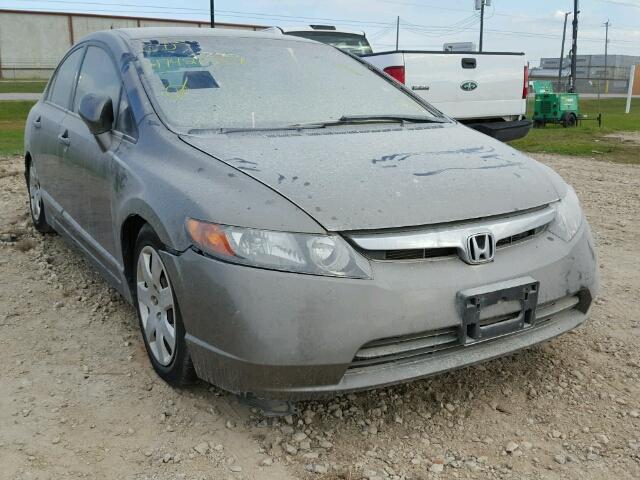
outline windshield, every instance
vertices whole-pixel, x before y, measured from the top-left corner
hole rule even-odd
[[[305,123],[337,121],[345,115],[399,115],[428,117],[433,118],[434,114],[408,95],[354,59],[335,49],[321,44],[284,39],[200,36],[195,35],[191,38],[153,38],[136,41],[135,45],[148,86],[164,121],[177,131],[185,133],[194,129],[273,128]]]
[[[353,34],[328,31],[292,31],[285,34],[305,38],[334,46],[355,55],[364,55],[373,53],[371,46],[364,35]]]

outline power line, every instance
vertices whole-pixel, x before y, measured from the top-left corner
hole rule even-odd
[[[162,10],[166,10],[170,12],[179,12],[209,13],[209,9],[203,8],[166,6],[144,3],[117,3],[95,2],[88,2],[69,0],[46,0],[47,4],[92,5],[97,5],[103,7],[119,7],[150,8]],[[469,12],[468,9],[453,8],[421,3],[410,2],[406,2],[398,0],[374,0],[383,3],[394,4],[408,6],[427,7],[431,9],[446,11],[465,12]],[[548,22],[550,18],[544,17],[537,17],[519,14],[513,14],[502,12],[496,12],[494,7],[492,7],[492,15],[530,20],[541,20]],[[224,11],[223,12],[236,14],[250,14],[254,16],[274,17],[283,18],[302,18],[314,20],[322,18],[280,15],[254,12]],[[604,3],[640,8],[640,5],[633,4],[626,2],[615,0],[594,0]],[[638,27],[618,25],[616,29],[621,30],[639,31]],[[393,22],[380,22],[349,20],[343,19],[351,23],[373,23],[378,24],[383,23],[396,24]],[[35,2],[42,3],[44,0],[15,0],[24,3]],[[585,22],[584,26],[599,27],[599,24],[586,24]],[[138,13],[148,13],[143,10]],[[50,8],[45,11],[53,11]],[[221,11],[216,8],[216,12]],[[162,13],[160,12],[150,12],[153,13]]]
[[[247,19],[259,20],[272,22],[307,21],[322,21],[363,28],[364,27],[387,29],[395,27],[395,22],[367,21],[333,18],[271,14],[216,9],[216,17]],[[442,36],[449,36],[464,32],[477,24],[478,18],[476,14],[447,26],[427,25],[414,24],[403,20],[401,25],[413,33],[427,37]],[[48,3],[55,3],[109,6],[138,7],[162,9],[166,11],[146,10],[129,10],[118,12],[129,14],[195,15],[200,11],[209,13],[210,10],[185,7],[168,7],[146,4],[139,5],[126,3],[108,4],[101,2],[84,2],[69,0],[47,0]],[[561,39],[559,35],[540,33],[491,29],[484,30],[498,35],[534,38]],[[618,39],[610,39],[609,43],[619,45],[637,45],[637,41]],[[113,10],[94,8],[96,9],[86,9],[78,13],[109,13],[114,14]],[[602,42],[599,38],[581,36],[581,41],[592,42]],[[59,10],[42,8],[34,11],[59,12]],[[204,24],[209,21],[202,19],[194,19]],[[502,14],[494,12],[490,16]],[[38,0],[19,0],[25,2]]]
[[[626,7],[636,8],[640,8],[640,4],[636,4],[628,2],[617,0],[596,0],[601,3],[605,3],[610,4]]]

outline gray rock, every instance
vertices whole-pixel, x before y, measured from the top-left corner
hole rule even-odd
[[[319,442],[319,446],[326,449],[331,449],[333,446],[334,445],[330,442],[326,440],[322,440]]]
[[[298,443],[303,441],[303,440],[307,439],[307,435],[303,432],[298,432],[294,434],[292,438],[293,440],[294,441]]]
[[[297,453],[297,448],[292,445],[288,444],[290,443],[285,443],[284,448],[285,452],[290,455],[296,455]]]
[[[565,455],[563,454],[558,454],[554,456],[554,461],[557,463],[562,465],[566,463],[567,460]]]
[[[196,452],[202,455],[204,455],[208,453],[210,449],[210,445],[206,442],[202,442],[193,447]]]
[[[326,474],[328,471],[328,469],[326,465],[320,464],[315,464],[313,468],[313,472],[319,474]]]
[[[506,445],[505,450],[507,453],[512,454],[519,448],[519,446],[516,442],[512,441],[511,441]]]

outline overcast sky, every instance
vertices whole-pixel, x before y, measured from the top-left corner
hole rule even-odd
[[[215,0],[216,20],[221,22],[250,23],[262,25],[300,25],[312,23],[331,24],[347,28],[364,30],[377,51],[395,47],[395,17],[400,16],[400,47],[410,49],[441,49],[444,42],[465,41],[479,42],[479,18],[474,9],[474,0],[234,0]],[[494,0],[492,7],[487,7],[485,22],[485,50],[500,51],[524,51],[532,65],[537,65],[541,56],[559,56],[564,16],[562,12],[573,10],[573,0]],[[579,53],[603,53],[605,29],[602,25],[608,18],[611,23],[609,53],[614,54],[629,54],[640,55],[640,0],[581,0]],[[23,0],[3,0],[2,8],[128,15],[203,20],[208,19],[209,0]],[[566,32],[570,39],[570,21]]]

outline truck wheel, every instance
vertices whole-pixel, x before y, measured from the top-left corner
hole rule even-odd
[[[535,120],[533,126],[535,128],[543,128],[545,125],[543,121],[539,120]]]
[[[576,126],[577,122],[577,118],[576,118],[575,114],[567,112],[563,115],[562,119],[562,123],[563,127],[567,128],[571,128]]]

